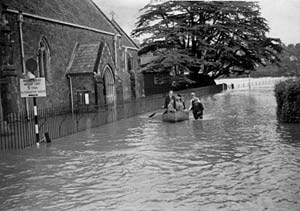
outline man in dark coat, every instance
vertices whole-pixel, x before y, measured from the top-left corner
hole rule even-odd
[[[176,108],[175,101],[176,100],[174,94],[172,90],[170,90],[168,96],[166,96],[164,106],[163,108],[167,109],[168,107],[169,102],[170,104],[171,99],[173,99],[174,104],[174,108]]]
[[[198,97],[196,97],[194,93],[191,93],[192,98],[190,102],[190,106],[189,110],[193,112],[194,119],[198,120],[197,119],[199,118],[202,119],[203,117],[203,112],[204,108],[203,105]]]

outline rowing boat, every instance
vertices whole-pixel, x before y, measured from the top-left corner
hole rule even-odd
[[[189,118],[189,112],[187,111],[178,111],[174,112],[168,112],[163,114],[162,117],[162,121],[167,122],[178,122],[186,120],[190,119]]]

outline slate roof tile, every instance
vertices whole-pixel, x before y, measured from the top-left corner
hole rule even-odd
[[[89,73],[93,73],[96,63],[97,57],[99,50],[100,43],[90,43],[86,44],[79,44],[77,47],[70,71],[69,70],[68,74]]]
[[[90,27],[109,32],[114,33],[116,32],[116,30],[110,21],[98,7],[90,0],[2,0],[0,1],[9,7],[7,8],[18,10],[32,14],[54,19],[71,23]]]

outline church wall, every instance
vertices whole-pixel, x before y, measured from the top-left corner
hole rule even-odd
[[[44,37],[47,41],[50,49],[50,63],[47,75],[46,85],[47,93],[47,97],[39,98],[37,100],[39,107],[45,107],[68,106],[70,105],[70,94],[69,81],[66,75],[66,69],[69,64],[72,53],[76,42],[81,43],[93,43],[105,40],[105,41],[111,50],[113,57],[113,36],[98,33],[86,30],[71,27],[28,18],[24,18],[23,27],[23,35],[24,47],[25,61],[30,58],[37,58],[40,38]],[[14,60],[17,68],[18,76],[22,78],[22,69],[20,57],[20,51],[18,27],[15,15],[9,17],[9,24],[11,25],[13,32],[13,39],[15,40],[14,49]],[[20,96],[18,100],[20,106],[16,110],[24,110],[24,103]],[[107,58],[104,54],[103,62],[105,63]],[[86,80],[84,80],[78,83],[86,83]],[[29,101],[30,105],[32,103],[30,99]]]

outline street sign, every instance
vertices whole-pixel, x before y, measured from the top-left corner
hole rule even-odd
[[[20,79],[20,88],[21,96],[22,98],[33,97],[46,97],[46,91],[45,78],[35,78],[33,79]]]
[[[34,73],[35,70],[36,72],[37,67],[37,63],[35,59],[31,58],[27,60],[25,64],[27,70],[33,73]]]

